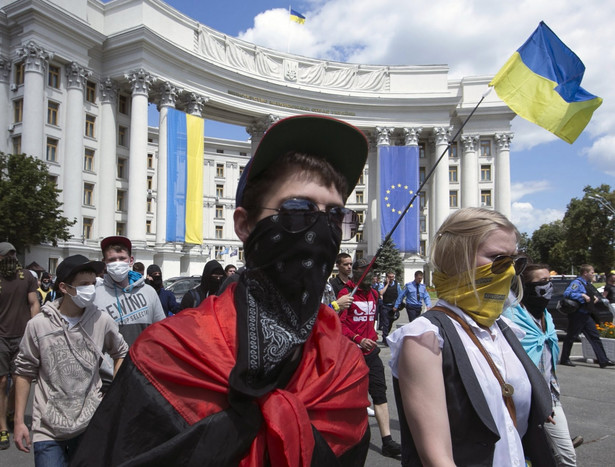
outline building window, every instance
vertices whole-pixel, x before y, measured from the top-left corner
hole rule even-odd
[[[419,158],[425,158],[426,156],[425,145],[424,143],[420,143],[418,144],[419,152]]]
[[[19,123],[23,121],[23,99],[18,99],[14,101],[13,100],[14,110],[14,115],[13,119],[14,123]]]
[[[20,154],[22,153],[21,148],[21,135],[19,135],[12,138],[13,154]]]
[[[356,242],[359,243],[363,242],[363,231],[357,231],[356,236],[355,234]]]
[[[58,177],[53,175],[49,175],[48,179],[51,183],[57,187],[58,183]]]
[[[217,184],[219,185],[216,185],[216,197],[218,198],[222,198],[224,195],[224,187],[225,186]]]
[[[481,172],[480,177],[481,175],[481,181],[491,181],[491,165],[481,165]]]
[[[238,255],[238,257],[239,261],[244,262],[244,252],[243,248],[239,248]]]
[[[150,198],[148,198],[146,202],[146,205],[147,213],[152,213],[152,199]]]
[[[427,253],[425,253],[426,249],[426,241],[421,239],[419,249],[419,254],[423,256]]]
[[[214,253],[215,251],[215,258],[219,258],[221,256],[224,249],[224,248],[225,247],[217,245],[219,246],[215,246]]]
[[[419,219],[419,228],[421,233],[425,233],[426,231],[426,220],[425,216],[420,216]]]
[[[456,190],[451,190],[449,193],[449,205],[451,208],[455,208],[458,207],[458,191]]]
[[[152,190],[153,188],[153,177],[151,176],[147,176],[147,190]]]
[[[247,156],[247,153],[246,152],[240,151],[239,154],[241,156]]]
[[[364,253],[363,250],[356,250],[355,255],[355,260],[356,260],[360,259],[364,257]]]
[[[458,146],[456,142],[452,142],[454,143],[450,143],[449,148],[449,157],[452,158],[457,158],[458,156]]]
[[[364,202],[364,192],[362,191],[356,191],[356,203],[359,204],[363,204]]]
[[[122,158],[118,158],[117,163],[117,178],[121,179],[125,179],[126,177],[126,159]]]
[[[91,218],[83,218],[83,239],[91,239],[92,237],[93,219]]]
[[[84,170],[89,172],[93,172],[94,170],[94,150],[92,149],[86,148],[84,154]]]
[[[215,208],[215,218],[219,219],[223,218],[223,206],[221,205],[216,205]]]
[[[362,171],[359,177],[359,181],[358,179],[357,185],[364,185],[365,183],[364,179],[365,177],[363,172]]]
[[[116,210],[121,212],[125,211],[125,191],[121,190],[117,190],[117,197]]]
[[[357,211],[357,217],[359,225],[364,223],[365,216],[365,212],[363,211]]]
[[[55,275],[58,264],[58,258],[54,258],[50,257],[48,260],[48,270],[49,274],[54,275]]]
[[[24,84],[24,74],[25,64],[26,63],[22,62],[15,65],[14,74],[14,83],[19,86]]]
[[[60,67],[51,65],[49,66],[48,77],[48,86],[57,89],[61,88],[60,87]]]
[[[118,100],[118,109],[119,113],[127,115],[128,113],[128,100],[126,95],[124,95],[120,94]]]
[[[483,157],[491,157],[491,142],[488,140],[481,140],[480,143],[480,156]]]
[[[458,182],[458,167],[456,166],[449,166],[449,182],[451,183]]]
[[[426,193],[422,191],[420,192],[419,193],[419,203],[420,209],[424,209],[426,205]]]
[[[224,150],[222,149],[216,149],[216,153],[221,154],[225,153],[224,152]]]
[[[481,206],[492,206],[492,203],[491,190],[481,190]]]
[[[93,138],[95,137],[95,121],[96,117],[92,115],[86,115],[85,128],[85,136]]]
[[[57,162],[58,140],[53,138],[47,138],[46,153],[46,160],[49,162]]]
[[[244,169],[245,171],[245,166],[240,166],[239,169],[239,176],[241,177],[243,173]]]
[[[94,185],[89,183],[85,183],[84,186],[84,191],[83,204],[87,206],[93,206],[93,199]]]
[[[216,164],[216,177],[219,178],[224,178],[224,164]]]
[[[153,169],[154,167],[154,162],[153,164],[154,156],[152,153],[148,153],[147,156],[147,168],[149,169]]]
[[[86,86],[86,100],[91,103],[95,103],[96,101],[96,85],[95,83],[91,81],[87,81]]]
[[[58,121],[59,103],[48,101],[48,108],[47,123],[51,125],[57,126],[58,125]]]
[[[151,234],[152,232],[152,221],[150,220],[146,220],[146,232],[147,234]]]
[[[216,226],[215,227],[215,239],[222,239],[223,237],[223,226],[218,225]]]
[[[125,223],[118,222],[117,224],[116,222],[116,235],[121,236],[125,236],[126,230],[126,228]]]
[[[424,183],[426,175],[426,168],[424,167],[419,167],[419,182],[420,184]]]
[[[118,131],[118,145],[126,147],[127,145],[127,128],[123,126],[119,126]]]

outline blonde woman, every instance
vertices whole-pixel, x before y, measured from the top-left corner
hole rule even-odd
[[[521,346],[508,321],[500,317],[511,288],[519,285],[519,276],[528,260],[517,254],[518,231],[506,217],[494,211],[477,208],[467,208],[455,212],[442,224],[433,242],[431,260],[434,271],[433,280],[439,299],[435,307],[388,337],[392,355],[391,363],[402,434],[402,465],[459,466],[524,465],[527,459],[535,465],[546,466],[555,465],[541,427],[551,414],[550,394],[544,380]]]

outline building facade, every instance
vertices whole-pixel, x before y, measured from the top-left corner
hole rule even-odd
[[[51,273],[64,257],[78,253],[98,259],[100,239],[119,233],[133,240],[135,260],[163,266],[164,276],[200,274],[206,261],[215,258],[223,263],[244,264],[241,244],[234,233],[232,215],[238,178],[267,128],[278,119],[306,112],[340,117],[364,131],[370,140],[370,154],[363,176],[347,203],[358,212],[363,224],[357,237],[341,247],[355,257],[374,253],[380,244],[378,158],[381,145],[418,145],[421,181],[436,167],[420,194],[420,251],[403,253],[407,274],[425,266],[430,236],[453,209],[469,206],[487,206],[510,216],[510,122],[515,115],[492,93],[486,97],[455,141],[451,139],[486,91],[490,76],[449,79],[447,66],[378,66],[330,62],[282,53],[231,38],[184,15],[159,0],[113,0],[105,4],[95,0],[0,0],[0,151],[32,155],[46,161],[59,188],[66,218],[78,220],[71,229],[72,239],[55,248],[47,245],[34,246],[25,259],[47,266]],[[246,142],[204,138],[203,245],[165,242],[167,140],[166,117],[169,107],[217,121],[246,127]],[[153,105],[157,111],[158,127],[147,124]]]

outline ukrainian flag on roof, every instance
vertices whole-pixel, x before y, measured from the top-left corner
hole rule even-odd
[[[290,11],[290,19],[300,24],[304,24],[306,20],[305,16],[304,16],[300,13],[292,9]]]
[[[592,118],[593,112],[602,104],[602,99],[588,92],[580,86],[585,70],[585,66],[574,52],[567,47],[543,21],[529,39],[514,53],[490,83],[500,98],[518,115],[548,130],[569,143],[574,142]]]

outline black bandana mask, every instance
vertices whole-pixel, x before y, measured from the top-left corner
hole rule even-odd
[[[237,362],[230,375],[230,385],[233,390],[252,397],[259,397],[275,387],[284,387],[292,373],[301,353],[296,352],[300,345],[306,342],[315,323],[326,281],[331,272],[341,241],[341,232],[330,228],[326,215],[319,216],[314,225],[301,233],[289,233],[280,226],[276,215],[260,220],[245,243],[246,269],[239,281],[235,294],[237,313],[238,349]]]
[[[553,290],[553,284],[550,282],[532,282],[524,284],[524,293],[522,303],[533,316],[538,319],[542,316],[547,305],[552,296]]]

